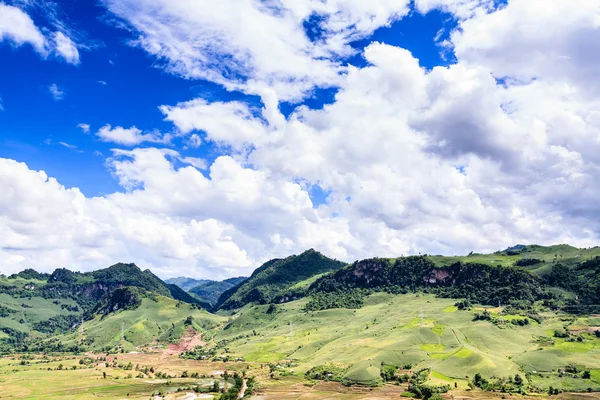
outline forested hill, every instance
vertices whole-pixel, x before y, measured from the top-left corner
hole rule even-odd
[[[491,305],[502,304],[529,304],[542,300],[549,306],[572,310],[588,311],[600,303],[600,248],[579,249],[568,245],[546,246],[533,245],[527,246],[520,245],[490,254],[471,254],[461,257],[435,256],[415,256],[392,259],[375,258],[357,262],[334,273],[326,275],[317,280],[308,288],[307,293],[312,296],[307,308],[314,309],[345,307],[360,307],[365,293],[380,291],[392,293],[403,293],[421,291],[437,294],[442,297],[465,298],[476,303]],[[555,288],[562,288],[567,292],[558,293]]]
[[[51,274],[42,274],[30,269],[7,277],[0,277],[0,348],[9,345],[19,343],[28,336],[53,335],[71,330],[85,319],[91,318],[95,312],[114,312],[139,305],[140,298],[147,296],[162,296],[209,309],[210,305],[199,301],[175,285],[170,285],[165,283],[148,270],[143,271],[134,264],[117,264],[108,268],[91,272],[83,273],[58,268]]]
[[[249,303],[264,304],[272,302],[284,294],[296,284],[307,279],[320,274],[336,271],[344,267],[346,263],[329,258],[311,248],[299,255],[295,255],[282,259],[274,259],[267,262],[257,269],[247,280],[223,293],[217,303],[215,309],[233,309],[241,307]]]
[[[494,266],[478,263],[470,263],[456,262],[450,266],[438,267],[426,256],[412,256],[393,259],[374,258],[357,262],[332,274],[324,276],[311,285],[308,292],[314,296],[308,307],[315,309],[343,307],[355,307],[361,303],[362,293],[380,291],[399,294],[420,291],[435,293],[442,297],[465,298],[480,304],[505,304],[512,301],[521,301],[532,302],[546,297],[542,280],[532,275],[523,268],[510,266]]]
[[[46,296],[56,296],[61,294],[73,298],[85,308],[92,307],[102,296],[119,287],[127,286],[138,287],[154,293],[191,303],[198,303],[198,301],[175,285],[166,284],[149,270],[142,270],[134,264],[118,263],[108,268],[85,273],[76,272],[65,269],[57,269],[49,276],[45,285],[41,285],[36,289]]]

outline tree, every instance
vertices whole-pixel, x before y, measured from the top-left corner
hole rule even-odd
[[[583,372],[582,377],[584,379],[591,379],[591,372],[588,370],[587,370]]]
[[[554,389],[551,385],[548,390],[548,395],[551,396],[554,394]]]
[[[522,377],[518,374],[516,374],[514,378],[514,382],[517,386],[521,386],[523,385],[523,381]]]
[[[395,379],[395,375],[397,368],[397,367],[389,365],[384,365],[381,369],[380,375],[385,382],[393,381]]]
[[[105,371],[103,373],[103,379],[106,379],[106,375],[107,375]]]

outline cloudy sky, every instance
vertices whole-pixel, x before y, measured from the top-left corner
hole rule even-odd
[[[492,251],[519,243],[568,243],[584,247],[600,244],[600,6],[599,0],[96,0],[84,1],[0,0],[0,273],[10,273],[30,267],[45,271],[60,267],[90,271],[119,261],[134,262],[165,277],[182,275],[215,279],[246,274],[269,258],[297,254],[311,247],[340,260],[425,253],[464,254],[470,251]]]

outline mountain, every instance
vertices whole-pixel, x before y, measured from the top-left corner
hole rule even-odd
[[[139,288],[125,287],[116,290],[99,302],[91,318],[84,321],[82,334],[77,328],[70,332],[41,341],[36,341],[30,344],[31,349],[39,351],[61,351],[78,349],[81,345],[88,349],[99,351],[136,351],[154,344],[175,342],[190,329],[200,332],[215,328],[225,319],[212,314],[191,304],[182,303],[168,297],[147,292]],[[114,311],[115,305],[118,306],[118,311]]]
[[[309,287],[308,293],[314,296],[307,306],[310,309],[320,309],[344,307],[354,308],[361,305],[363,295],[374,292],[385,292],[397,294],[415,292],[420,290],[451,298],[464,298],[476,303],[490,305],[501,303],[505,304],[515,301],[523,301],[530,302],[549,297],[542,289],[543,281],[522,268],[513,266],[495,266],[479,263],[467,263],[458,261],[448,266],[439,267],[430,259],[425,256],[411,256],[392,259],[377,258],[358,261],[334,273],[323,276]]]
[[[196,286],[188,290],[188,292],[194,295],[202,301],[209,303],[213,305],[216,304],[221,294],[248,279],[247,277],[235,277],[220,281],[207,281]]]
[[[108,268],[86,273],[75,272],[63,268],[55,270],[52,274],[42,274],[29,270],[0,279],[0,348],[20,343],[28,336],[39,337],[68,331],[80,324],[82,319],[92,318],[94,314],[100,312],[104,313],[117,311],[124,308],[130,308],[140,304],[139,297],[148,294],[162,296],[181,302],[189,303],[195,307],[202,306],[207,308],[211,305],[198,300],[175,285],[166,284],[148,270],[143,271],[134,264],[119,263]],[[106,303],[104,307],[99,304]]]
[[[170,278],[163,281],[168,284],[173,284],[177,286],[185,291],[189,291],[189,290],[202,284],[210,282],[214,282],[215,281],[204,279],[199,280],[187,277],[178,277],[174,278]]]
[[[267,262],[260,267],[244,282],[224,292],[220,297],[214,309],[223,309],[227,310],[239,308],[249,303],[266,304],[273,301],[278,302],[301,296],[302,295],[290,290],[296,284],[317,275],[338,270],[346,265],[345,263],[329,258],[311,248],[299,255],[295,255],[282,259],[274,259]]]
[[[468,394],[478,398],[480,391],[548,393],[551,387],[564,391],[600,391],[600,319],[597,314],[600,294],[600,248],[579,249],[566,245],[549,246],[521,245],[488,254],[471,253],[465,256],[424,255],[393,258],[372,258],[346,264],[328,258],[313,250],[265,263],[247,279],[236,278],[220,282],[203,282],[197,291],[235,284],[220,296],[216,309],[229,312],[212,314],[184,300],[194,295],[130,264],[119,264],[103,270],[81,274],[60,268],[48,276],[31,270],[0,279],[0,351],[19,353],[97,352],[118,354],[119,361],[97,366],[132,388],[151,377],[125,369],[150,359],[160,359],[162,371],[213,370],[214,366],[201,363],[207,359],[222,362],[242,358],[249,374],[269,363],[273,379],[294,374],[294,383],[302,382],[312,387],[320,380],[334,380],[347,385],[380,386],[391,379],[398,398],[404,390],[459,387],[453,394],[474,386]],[[10,374],[25,374],[28,360],[21,358],[18,370],[14,365],[6,366]],[[99,370],[88,368],[94,383],[98,384]],[[85,370],[76,358],[71,365]],[[145,399],[158,388],[144,394]],[[266,369],[259,379],[266,379]]]

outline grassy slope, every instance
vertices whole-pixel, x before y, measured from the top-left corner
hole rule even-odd
[[[84,335],[90,349],[96,350],[121,346],[128,351],[136,350],[140,346],[149,345],[156,342],[169,342],[176,341],[185,331],[184,320],[189,316],[193,316],[193,327],[202,332],[216,327],[223,322],[224,318],[209,313],[203,310],[199,310],[187,304],[162,296],[155,296],[155,300],[148,298],[144,298],[141,305],[136,310],[128,310],[112,313],[105,317],[97,316],[93,319],[84,323]],[[73,344],[80,340],[80,335],[78,331],[61,337],[64,344]],[[123,325],[125,341],[121,342],[121,329]]]
[[[339,309],[307,313],[302,311],[305,299],[278,306],[276,315],[266,314],[267,306],[248,307],[241,311],[226,328],[216,334],[215,341],[227,340],[226,345],[234,356],[242,356],[249,361],[272,362],[288,359],[298,360],[297,374],[317,365],[333,362],[349,366],[348,377],[366,383],[376,380],[381,363],[399,365],[410,363],[416,368],[430,367],[439,377],[464,385],[466,377],[473,377],[477,371],[486,376],[507,376],[516,374],[522,369],[527,372],[535,371],[542,373],[570,363],[582,364],[589,368],[600,369],[600,340],[586,334],[586,340],[583,344],[558,341],[553,344],[540,344],[536,337],[547,337],[547,331],[561,328],[564,322],[552,315],[541,325],[535,324],[525,327],[508,326],[501,328],[487,322],[472,322],[472,312],[459,311],[452,307],[455,300],[435,298],[431,296],[393,295],[379,293],[370,296],[365,307],[357,310]],[[559,382],[555,376],[542,380],[541,384],[569,388],[569,382]],[[600,388],[600,382],[581,381],[579,389],[584,385]],[[421,306],[425,315],[423,328],[420,324],[419,314]],[[289,321],[293,321],[294,339],[290,340]]]
[[[0,307],[14,312],[9,312],[6,317],[0,317],[0,330],[3,328],[8,328],[23,332],[32,332],[34,323],[47,320],[58,315],[77,315],[77,313],[61,308],[61,305],[76,306],[76,303],[70,299],[46,299],[35,295],[34,290],[31,297],[14,297],[6,293],[0,293]],[[16,286],[17,288],[22,289],[27,285],[33,285],[37,288],[44,286],[46,282],[33,279],[14,278],[14,279],[0,278],[0,285]]]
[[[572,246],[561,244],[563,245],[545,246],[531,245],[526,247],[520,254],[514,255],[507,255],[502,252],[498,252],[490,254],[473,254],[466,256],[443,256],[437,255],[428,257],[438,266],[443,266],[452,264],[458,261],[489,264],[494,265],[513,266],[518,259],[527,258],[533,258],[545,261],[546,262],[526,267],[532,273],[538,275],[544,275],[550,272],[553,263],[558,262],[570,266],[595,257],[600,256],[600,247],[581,249]]]

